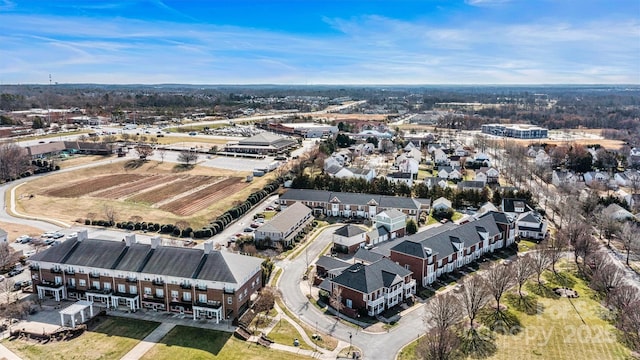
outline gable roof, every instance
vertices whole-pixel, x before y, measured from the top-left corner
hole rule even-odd
[[[332,280],[332,282],[366,294],[367,294],[382,288],[389,287],[399,281],[403,281],[404,277],[412,274],[412,272],[386,258],[381,259],[368,265],[360,264],[355,264],[347,268],[339,275]]]
[[[278,214],[270,221],[261,226],[257,231],[268,232],[285,232],[292,228],[296,224],[309,215],[313,211],[305,205],[299,202],[297,202],[287,207]]]
[[[368,205],[372,199],[378,206],[383,208],[410,209],[420,210],[421,204],[417,199],[406,197],[359,193],[335,192],[323,190],[293,189],[288,189],[285,193],[280,195],[280,199],[285,200],[300,201],[323,202],[330,202],[334,199],[344,204],[357,205]]]
[[[346,268],[350,266],[351,264],[336,258],[328,256],[320,256],[316,262],[316,266],[321,267],[328,271],[331,270],[335,269]]]

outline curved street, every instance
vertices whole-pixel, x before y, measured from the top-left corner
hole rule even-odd
[[[281,261],[276,264],[283,269],[277,285],[282,294],[284,303],[296,316],[310,326],[343,341],[349,344],[349,336],[352,335],[351,341],[353,345],[361,349],[365,358],[376,359],[393,359],[403,346],[412,341],[425,332],[425,326],[422,320],[423,310],[423,304],[417,304],[387,333],[369,333],[359,328],[336,321],[335,317],[325,315],[311,303],[301,289],[301,283],[307,264],[307,258],[310,264],[318,257],[323,249],[330,243],[335,226],[330,226],[322,230],[318,237],[294,258]]]

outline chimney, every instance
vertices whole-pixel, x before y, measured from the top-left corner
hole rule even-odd
[[[204,242],[204,253],[205,255],[210,254],[213,250],[213,241],[206,241],[208,242]]]
[[[126,234],[125,237],[125,246],[129,247],[137,242],[136,239],[135,234]]]
[[[77,232],[77,241],[80,242],[86,239],[88,239],[88,230],[85,229]]]
[[[162,241],[161,237],[157,236],[151,238],[151,249],[155,249],[161,246]]]

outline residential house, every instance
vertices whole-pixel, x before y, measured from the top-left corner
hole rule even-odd
[[[516,225],[517,233],[520,237],[533,239],[538,240],[544,239],[547,235],[547,221],[537,212],[533,211],[529,211],[520,214],[516,220]]]
[[[610,180],[610,176],[606,173],[597,171],[592,171],[583,174],[584,181],[587,186],[593,186],[596,184],[602,184],[606,185],[609,181]]]
[[[615,204],[611,204],[601,211],[606,216],[614,220],[623,221],[629,219],[636,219],[636,217],[630,212],[619,205],[614,203]]]
[[[452,208],[452,204],[451,201],[443,197],[437,198],[439,199],[434,200],[432,206],[431,206],[434,211],[444,211]]]
[[[475,181],[482,181],[486,184],[496,184],[499,182],[499,178],[500,172],[494,167],[481,167],[475,171]]]
[[[4,243],[8,242],[8,234],[4,229],[0,229],[0,243],[4,242]]]
[[[552,164],[552,160],[551,158],[544,150],[540,149],[536,155],[535,160],[534,159],[535,163],[538,167],[550,166],[551,162]]]
[[[418,163],[420,163],[422,160],[422,153],[419,148],[415,148],[415,147],[407,151],[405,148],[405,154],[407,158],[413,159]]]
[[[505,214],[491,211],[470,222],[458,225],[452,223],[438,227],[434,227],[410,236],[405,240],[390,249],[390,259],[395,262],[413,272],[415,278],[424,286],[431,284],[441,275],[455,270],[477,260],[483,255],[514,243],[515,239],[515,225]]]
[[[405,154],[400,154],[402,155],[398,155],[394,161],[394,165],[398,168],[399,171],[403,172],[407,172],[413,174],[418,174],[419,168],[419,160],[409,157]]]
[[[255,232],[255,241],[265,240],[269,240],[272,245],[278,242],[282,242],[284,246],[291,245],[297,235],[313,222],[314,217],[310,208],[301,203],[297,202],[284,209],[268,222],[259,227]]]
[[[640,167],[640,148],[633,147],[630,151],[629,155],[628,160],[629,165],[633,167]]]
[[[628,170],[624,172],[615,173],[614,178],[615,182],[620,186],[629,187],[640,186],[640,171],[635,171]]]
[[[461,167],[442,166],[438,166],[438,177],[443,179],[454,180],[458,180],[462,179]]]
[[[459,190],[465,191],[468,190],[481,191],[483,190],[485,186],[485,182],[481,181],[462,181],[457,184],[458,191]]]
[[[429,208],[430,203],[428,199],[421,199],[405,197],[357,193],[335,192],[322,190],[290,189],[279,196],[278,203],[284,208],[291,205],[296,202],[301,202],[311,208],[315,214],[322,214],[329,216],[371,218],[383,211],[393,209],[399,210],[412,218],[417,222],[420,211]]]
[[[339,293],[341,301],[344,306],[343,312],[353,317],[361,313],[365,313],[370,316],[375,316],[402,303],[407,299],[412,297],[416,290],[416,282],[412,277],[412,272],[386,258],[383,258],[375,262],[367,265],[361,263],[357,263],[344,270],[341,274],[331,280],[331,294]]]
[[[469,154],[467,150],[461,145],[460,145],[456,147],[453,154],[459,157],[464,157],[468,155]]]
[[[568,170],[554,170],[552,174],[552,183],[554,186],[569,185],[573,185],[580,181],[580,176]]]
[[[324,255],[319,257],[315,264],[316,266],[316,276],[323,278],[327,278],[331,279],[338,275],[342,273],[342,271],[352,265],[352,264],[341,260],[335,257],[325,256]]]
[[[366,231],[357,225],[347,224],[337,229],[332,235],[333,249],[336,252],[351,254],[358,250],[357,249],[366,244]]]
[[[405,236],[405,231],[407,219],[407,215],[399,210],[394,209],[390,209],[381,212],[375,216],[374,221],[374,227],[382,227],[386,230],[389,235],[389,239],[393,239]],[[371,242],[370,240],[369,244],[375,244],[378,242]]]
[[[480,162],[489,164],[490,163],[490,159],[488,155],[484,153],[477,153],[474,158],[475,163],[476,162]]]
[[[396,184],[403,183],[410,187],[414,186],[413,185],[413,174],[412,174],[408,172],[402,172],[397,172],[391,173],[386,176],[387,180]]]
[[[433,160],[435,164],[442,165],[447,165],[449,161],[447,154],[441,149],[435,149],[432,156],[433,156]]]
[[[128,234],[123,241],[89,239],[86,230],[78,232],[77,238],[68,239],[55,246],[36,253],[30,259],[30,268],[35,292],[40,299],[51,296],[58,302],[65,299],[86,300],[107,308],[126,307],[130,312],[143,308],[159,311],[168,311],[181,314],[189,314],[195,319],[213,319],[217,322],[226,319],[237,319],[249,306],[251,297],[262,288],[262,259],[223,251],[214,251],[212,242],[204,242],[204,249],[162,246],[162,238],[151,238],[151,244],[136,243],[135,234]]]

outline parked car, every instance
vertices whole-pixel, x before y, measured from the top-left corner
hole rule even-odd
[[[260,224],[258,223],[252,223],[250,226],[250,227],[255,229],[256,228],[260,227]]]
[[[191,136],[196,136],[197,134],[197,132],[189,132],[188,135]]]
[[[15,268],[13,269],[7,273],[8,278],[9,277],[13,277],[16,276],[24,271],[24,269],[20,268]]]
[[[13,289],[14,291],[18,291],[32,285],[32,281],[30,280],[26,280],[24,281],[16,281],[14,284]]]
[[[24,244],[29,242],[33,240],[32,239],[29,235],[22,235],[17,238],[16,237],[16,242]]]
[[[50,231],[48,232],[46,232],[41,235],[41,238],[52,238],[54,233],[56,232]]]
[[[78,235],[78,233],[76,232],[74,232],[69,234],[65,237],[68,239],[76,238]]]
[[[264,222],[264,218],[258,218],[254,221],[259,224],[263,224]]]
[[[264,209],[268,211],[273,211],[274,209],[274,207],[270,206],[268,206]]]
[[[23,252],[24,256],[29,257],[35,254],[36,254],[36,250],[28,250],[28,251]]]
[[[254,231],[254,229],[250,227],[248,227],[243,230],[245,233],[249,233]]]
[[[55,242],[55,240],[51,238],[44,240],[44,242],[43,242],[46,246],[51,245],[53,245]]]
[[[58,239],[64,237],[64,234],[59,232],[56,232],[50,237],[54,239]]]

